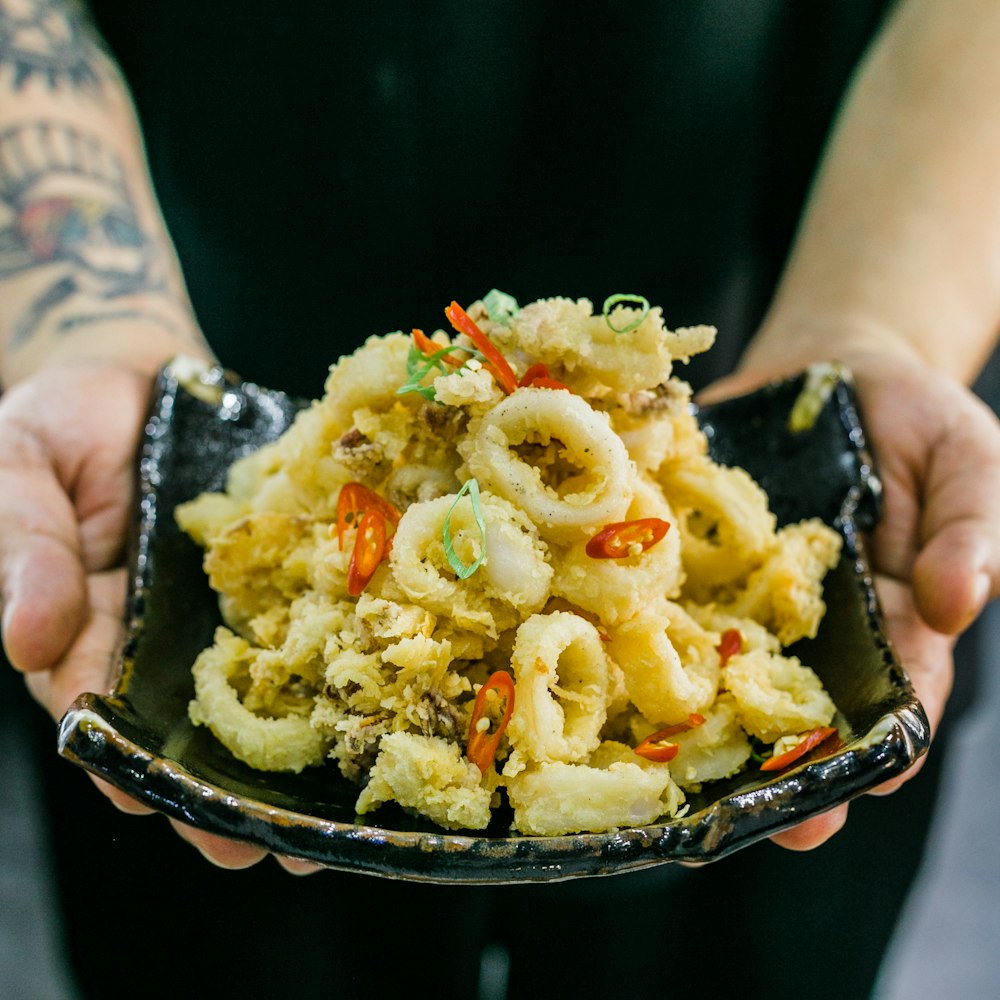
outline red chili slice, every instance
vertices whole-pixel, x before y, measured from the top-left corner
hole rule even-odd
[[[661,540],[666,534],[670,526],[669,522],[658,518],[642,518],[607,525],[591,538],[586,545],[586,553],[593,558],[622,558],[631,554],[632,547],[636,544],[641,545],[642,551],[646,551]]]
[[[425,335],[421,330],[414,328],[412,331],[412,337],[415,347],[422,353],[427,356],[431,356],[442,350],[442,345],[436,343]],[[441,356],[441,361],[453,367],[461,367],[464,362],[450,353]]]
[[[508,394],[512,393],[519,387],[513,371],[504,357],[467,313],[455,300],[445,310],[445,314],[452,326],[459,332],[469,338],[486,359],[486,366],[492,373],[501,387]]]
[[[741,633],[736,629],[727,629],[721,635],[719,644],[716,648],[720,656],[721,666],[725,666],[729,659],[733,656],[742,653],[743,649],[743,641]]]
[[[705,720],[700,714],[691,713],[687,721],[659,730],[649,735],[634,748],[634,752],[645,759],[656,762],[668,762],[677,756],[680,748],[678,744],[665,742],[673,736],[703,724]]]
[[[760,765],[760,771],[776,771],[786,768],[802,757],[810,750],[820,745],[838,731],[833,727],[819,727],[809,732],[800,743],[785,753],[770,758]]]
[[[547,367],[544,363],[537,363],[530,366],[524,373],[518,383],[519,387],[531,387],[557,389],[571,391],[568,386],[552,378]]]
[[[650,761],[660,763],[668,762],[676,757],[680,749],[677,743],[658,743],[648,738],[635,748],[634,753]]]
[[[369,510],[378,510],[393,527],[397,526],[402,515],[395,506],[361,483],[352,481],[342,487],[338,496],[336,531],[339,549],[343,550],[344,532],[351,523],[358,525],[361,517]]]
[[[386,538],[387,534],[387,521],[382,512],[376,509],[370,509],[365,512],[358,525],[357,534],[349,565],[347,577],[347,588],[350,595],[357,596],[363,592],[387,552]]]
[[[476,697],[469,728],[466,757],[484,773],[492,766],[503,734],[510,720],[514,708],[515,690],[513,679],[506,671],[501,670],[493,673],[481,687]],[[496,691],[504,701],[499,720],[491,719],[487,714],[489,691]],[[479,724],[484,717],[492,723],[480,731]]]

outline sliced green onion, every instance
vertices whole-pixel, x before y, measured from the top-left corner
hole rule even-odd
[[[770,747],[755,737],[750,737],[751,752],[750,756],[752,760],[758,764],[764,763],[771,755]]]
[[[449,564],[459,578],[464,580],[470,577],[481,565],[486,555],[486,528],[481,507],[479,485],[477,479],[471,478],[464,483],[451,506],[442,524],[442,536],[445,554]],[[479,557],[471,564],[465,565],[455,550],[452,538],[450,525],[451,517],[462,496],[468,492],[473,510],[473,515],[480,532],[481,542],[481,551]]]
[[[478,351],[457,345],[448,345],[428,356],[414,346],[410,347],[407,360],[407,372],[408,382],[396,391],[398,395],[414,392],[418,393],[426,399],[432,401],[436,399],[433,386],[426,386],[422,384],[426,377],[435,370],[443,374],[445,370],[442,357],[460,350],[482,360],[482,356]],[[452,371],[462,370],[459,366]]]
[[[651,307],[649,302],[644,296],[624,293],[610,295],[604,302],[602,313],[606,323],[613,331],[619,334],[630,332],[638,327],[650,312]],[[618,304],[634,304],[641,309],[640,317],[622,327],[617,327],[611,322],[610,311]]]
[[[397,390],[397,394],[401,395],[411,392],[417,392],[426,399],[435,400],[435,393],[432,386],[424,386],[420,384],[433,368],[438,366],[430,364],[426,355],[415,347],[410,346],[407,361],[407,370],[408,382]]]
[[[493,288],[482,300],[483,304],[487,311],[489,319],[493,322],[506,326],[510,326],[510,321],[520,308],[516,299],[508,294]]]

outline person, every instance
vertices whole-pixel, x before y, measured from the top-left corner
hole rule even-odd
[[[1000,427],[968,387],[993,351],[1000,313],[996,100],[1000,97],[1000,10],[988,0],[811,5],[809,17],[789,3],[636,5],[624,20],[602,5],[567,22],[557,5],[450,8],[431,17],[375,3],[367,13],[304,7],[292,12],[179,2],[156,12],[94,0],[91,11],[129,78],[139,117],[118,67],[75,4],[55,0],[0,2],[0,195],[6,216],[0,272],[0,587],[4,651],[38,703],[56,720],[80,691],[104,689],[123,610],[122,542],[130,507],[132,460],[155,369],[176,353],[218,357],[247,376],[308,393],[333,357],[370,333],[412,325],[442,297],[473,298],[495,284],[528,299],[538,294],[611,292],[643,282],[683,320],[717,322],[724,332],[713,370],[691,367],[706,400],[742,392],[815,361],[836,358],[851,367],[885,486],[885,511],[870,546],[890,635],[936,731],[953,685],[953,646],[1000,588],[1000,530],[992,513],[1000,485]],[[624,973],[642,988],[711,964],[721,949],[760,992],[843,950],[830,915],[858,907],[862,866],[906,857],[867,915],[869,956],[830,971],[839,995],[863,995],[917,862],[933,794],[918,792],[914,812],[869,803],[838,808],[773,837],[777,845],[831,860],[794,862],[752,849],[705,869],[568,886],[440,889],[327,873],[303,883],[277,879],[262,851],[169,821],[174,831],[222,869],[254,867],[239,885],[188,865],[158,825],[143,835],[112,823],[62,770],[47,779],[71,955],[82,990],[112,995],[83,915],[97,857],[126,866],[153,912],[213,935],[232,994],[267,995],[269,977],[291,976],[304,996],[339,981],[346,990],[398,969],[421,970],[443,995],[468,996],[484,941],[504,941],[513,990],[594,995]],[[785,939],[797,923],[799,960],[762,956],[758,927]],[[100,789],[125,812],[149,811],[99,780]],[[915,768],[878,791],[913,796]],[[392,937],[395,958],[371,959],[372,937]],[[589,969],[558,948],[586,949],[605,960]],[[735,928],[707,916],[723,893]],[[744,351],[725,326],[756,328]],[[345,332],[347,306],[372,324]],[[156,195],[144,155],[139,118],[154,162]],[[278,857],[281,868],[303,874],[315,866]],[[834,38],[832,65],[812,60]]]

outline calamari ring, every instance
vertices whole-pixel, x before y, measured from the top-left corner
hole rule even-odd
[[[617,828],[650,824],[665,814],[673,814],[684,797],[672,779],[670,769],[665,766],[646,767],[620,758],[604,767],[558,762],[545,763],[522,772],[505,783],[514,812],[514,826],[521,833],[540,836],[557,836],[579,832],[600,832]],[[622,748],[626,754],[632,754],[627,748]]]
[[[467,566],[479,557],[482,541],[471,498],[464,496],[456,503],[454,494],[409,506],[397,526],[389,562],[394,579],[408,599],[437,615],[447,616],[461,628],[496,636],[500,629],[512,627],[544,606],[553,572],[546,558],[547,550],[528,518],[503,498],[484,492],[480,494],[480,508],[486,528],[486,553],[480,568],[465,580],[458,579],[445,554],[442,526],[450,511],[450,532],[456,553]]]
[[[481,486],[502,496],[526,512],[542,533],[571,531],[622,519],[629,503],[630,460],[621,438],[612,430],[608,416],[593,409],[584,399],[566,392],[542,388],[520,388],[483,415],[468,445],[461,449],[470,475],[477,477]],[[539,468],[517,455],[514,449],[522,445],[548,445],[555,440],[561,443],[560,457],[583,471],[571,473],[556,484],[546,483]]]
[[[726,778],[738,772],[746,763],[751,753],[751,745],[739,723],[735,701],[729,693],[723,693],[717,698],[701,724],[670,737],[680,747],[677,756],[668,764],[674,780],[683,788],[695,788],[706,782]],[[650,735],[644,730],[635,734],[637,739]]]
[[[518,628],[511,659],[516,685],[515,709],[506,732],[518,760],[575,762],[582,760],[600,744],[600,730],[605,723],[611,683],[610,666],[597,630],[590,622],[571,612],[557,611],[530,617]]]
[[[718,656],[711,644],[711,639],[681,607],[671,602],[661,601],[613,630],[608,652],[623,671],[629,696],[642,715],[655,725],[673,725],[686,720],[691,713],[705,713],[716,697],[720,669]]]
[[[741,468],[721,466],[706,457],[679,465],[671,464],[660,473],[665,496],[680,515],[678,524],[687,579],[687,590],[698,600],[707,603],[714,595],[713,588],[740,580],[761,563],[774,542],[776,522],[763,489]]]
[[[719,609],[737,616],[753,618],[774,633],[781,644],[787,646],[804,637],[815,637],[826,608],[823,598],[823,579],[826,573],[836,565],[841,547],[841,537],[814,518],[781,528],[777,533],[775,543],[761,566],[749,574],[742,589],[731,600],[721,603]]]
[[[837,709],[814,671],[800,662],[796,657],[770,653],[757,649],[731,657],[722,673],[723,686],[734,696],[741,724],[750,734],[767,743],[772,743],[781,736],[794,734],[829,724]]]
[[[654,517],[664,520],[672,526],[657,544],[640,554],[619,559],[595,559],[586,553],[586,538],[575,540],[563,550],[559,545],[554,546],[554,572],[552,590],[554,594],[597,616],[607,625],[626,620],[640,612],[648,604],[651,593],[673,598],[679,595],[683,579],[681,537],[675,528],[676,518],[657,485],[645,477],[636,475],[630,480],[633,497],[626,514],[626,520]]]
[[[291,715],[279,718],[257,716],[244,706],[229,679],[238,671],[248,667],[256,652],[246,641],[221,626],[215,633],[215,644],[201,653],[192,668],[196,696],[189,706],[190,719],[196,724],[206,725],[233,755],[253,768],[270,771],[300,772],[306,767],[322,763],[328,746],[327,738],[311,726],[308,716]]]

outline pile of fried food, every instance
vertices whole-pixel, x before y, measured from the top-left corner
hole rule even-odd
[[[445,310],[449,329],[374,337],[331,368],[323,397],[302,412],[282,438],[232,465],[224,492],[204,494],[177,509],[178,524],[205,549],[204,565],[226,623],[193,665],[196,692],[189,714],[253,769],[297,772],[332,760],[359,789],[359,816],[391,801],[448,829],[483,830],[505,797],[512,809],[514,832],[548,836],[642,825],[683,813],[686,792],[753,766],[777,770],[832,733],[835,706],[815,673],[784,648],[815,634],[824,611],[821,580],[839,558],[841,536],[815,519],[777,528],[765,494],[745,471],[713,462],[691,406],[690,387],[673,374],[674,365],[712,346],[713,327],[667,328],[660,310],[638,295],[611,296],[598,313],[586,299],[550,298],[522,306],[495,290],[466,309],[454,302]]]

